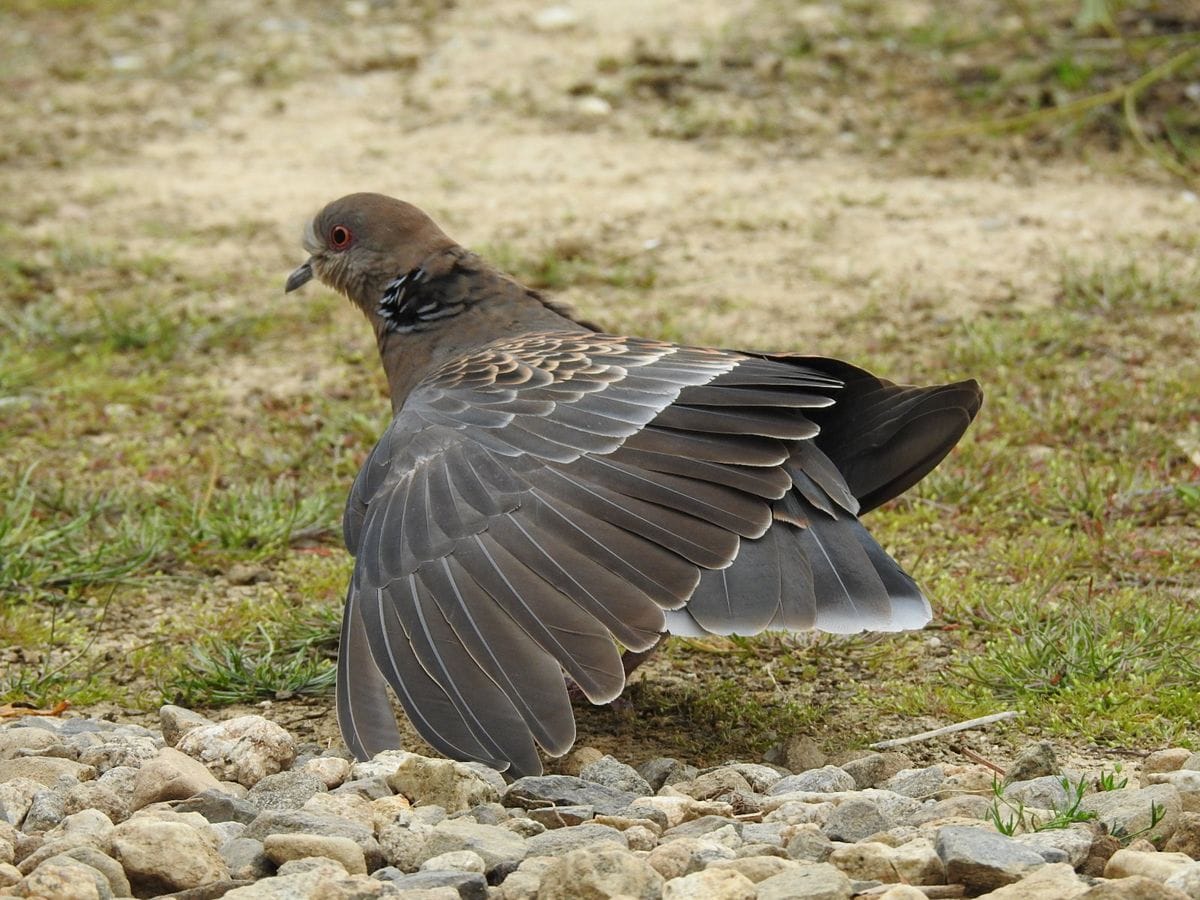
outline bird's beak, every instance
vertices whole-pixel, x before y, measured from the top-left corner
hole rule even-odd
[[[296,269],[289,275],[285,284],[285,293],[289,293],[301,287],[313,278],[314,273],[310,259]]]

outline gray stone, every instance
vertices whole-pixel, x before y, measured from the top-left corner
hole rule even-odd
[[[454,890],[462,900],[485,900],[488,896],[488,888],[486,880],[482,874],[462,871],[424,871],[406,874],[393,867],[388,867],[374,872],[373,877],[400,890],[406,897],[413,891],[428,891],[440,888],[449,888]]]
[[[855,790],[854,778],[837,766],[825,766],[782,778],[773,785],[768,793],[773,796],[799,791],[829,793]]]
[[[1084,894],[1088,888],[1087,883],[1080,879],[1068,863],[1057,863],[1044,866],[1023,877],[1020,881],[997,889],[984,895],[989,900],[1071,900]]]
[[[139,767],[157,755],[162,745],[161,739],[156,737],[140,736],[113,735],[101,742],[81,750],[78,757],[79,763],[92,766],[101,773],[118,766]]]
[[[619,815],[639,797],[635,793],[608,787],[573,776],[559,775],[529,776],[517,780],[507,787],[502,801],[505,806],[517,806],[528,808],[544,806],[548,803],[570,806],[592,806],[598,814]]]
[[[595,810],[590,806],[552,806],[541,808],[528,809],[528,818],[539,823],[548,829],[576,826],[595,817]]]
[[[1165,851],[1183,852],[1194,859],[1200,859],[1200,813],[1192,812],[1183,812],[1180,817],[1178,825],[1175,831],[1162,848]]]
[[[796,869],[773,876],[757,883],[757,900],[848,900],[853,896],[854,888],[849,878],[835,867],[827,863],[813,863],[800,866]]]
[[[184,823],[146,818],[135,818],[115,826],[110,839],[111,854],[123,867],[135,894],[144,895],[161,894],[196,887],[230,877],[228,869],[215,848],[195,829]]]
[[[730,869],[739,872],[744,875],[752,882],[756,884],[766,879],[782,873],[795,870],[799,864],[794,861],[776,856],[766,856],[759,855],[729,860],[720,860],[712,863],[707,870]]]
[[[954,818],[985,819],[991,808],[991,801],[983,796],[968,794],[962,794],[925,805],[903,819],[903,823],[914,826]]]
[[[627,849],[627,840],[623,832],[613,827],[592,823],[588,823],[571,828],[550,830],[526,840],[527,852],[529,856],[559,856],[574,850],[603,843],[608,843],[616,845],[623,849]]]
[[[379,752],[369,760],[352,762],[350,776],[351,780],[369,779],[378,777],[385,778],[396,770],[402,762],[415,754],[406,751],[395,749]]]
[[[1063,783],[1065,776],[1051,775],[1023,781],[1008,781],[1003,788],[1005,799],[1039,809],[1062,809],[1069,805],[1072,799]],[[1078,779],[1069,779],[1068,782],[1073,792]]]
[[[1186,812],[1200,812],[1200,771],[1186,770],[1153,774],[1148,777],[1152,783],[1168,784],[1176,788],[1180,796],[1182,810]]]
[[[346,837],[354,841],[363,849],[369,872],[383,865],[382,851],[371,829],[345,819],[297,810],[274,811],[269,810],[263,812],[248,825],[242,837],[262,841],[270,834],[287,833],[304,833]]]
[[[195,728],[209,726],[215,723],[199,714],[185,708],[173,705],[163,705],[159,711],[160,728],[165,745],[174,748],[185,734]]]
[[[856,799],[843,802],[831,812],[823,827],[824,833],[832,840],[854,843],[887,828],[888,823],[876,804],[869,800]]]
[[[887,777],[886,770],[886,759],[882,753],[869,753],[864,756],[849,760],[843,763],[840,768],[852,777],[858,790],[876,787]]]
[[[441,821],[426,834],[424,848],[425,858],[457,850],[470,850],[482,857],[489,871],[506,862],[523,860],[527,853],[526,839],[503,827],[456,821]],[[529,840],[536,840],[544,835],[540,835]],[[586,829],[595,826],[579,826]],[[559,832],[546,832],[552,835]]]
[[[33,796],[22,823],[22,831],[28,834],[44,833],[59,824],[66,815],[65,806],[65,793],[49,789],[44,789]]]
[[[1173,874],[1165,880],[1164,887],[1180,891],[1193,900],[1200,900],[1200,862],[1195,862]]]
[[[432,896],[425,892],[412,892],[402,895],[395,889],[369,876],[348,874],[339,864],[327,859],[311,858],[287,862],[275,876],[244,886],[234,887],[225,894],[223,885],[213,885],[220,893],[189,897],[188,900],[208,900],[212,897],[223,896],[231,900],[324,900],[329,897],[338,900],[376,900],[376,898],[405,896],[409,900],[425,900]]]
[[[171,747],[164,747],[156,753],[155,757],[144,762],[138,770],[134,780],[131,808],[135,810],[156,802],[186,799],[206,790],[219,789],[219,782],[202,763]]]
[[[10,759],[22,756],[62,756],[69,752],[56,734],[45,730],[11,725],[0,729],[0,760]]]
[[[310,797],[327,790],[323,781],[315,776],[302,771],[290,770],[263,777],[248,791],[244,800],[261,810],[278,810],[299,809]]]
[[[765,793],[787,773],[769,765],[737,762],[731,762],[723,766],[715,768],[735,771],[744,777],[750,786],[751,790],[757,793]]]
[[[1178,790],[1170,785],[1160,784],[1142,788],[1132,788],[1103,792],[1085,796],[1080,804],[1080,810],[1097,813],[1098,820],[1104,824],[1113,835],[1119,838],[1144,832],[1139,835],[1153,841],[1164,841],[1169,839],[1176,829],[1181,815],[1181,803]],[[1162,817],[1152,830],[1145,831],[1150,825],[1152,804],[1160,808]]]
[[[752,793],[751,785],[742,774],[731,768],[721,768],[700,774],[689,784],[680,784],[677,788],[697,799],[726,798],[732,794]]]
[[[56,856],[23,879],[18,889],[24,896],[38,898],[53,898],[57,900],[111,900],[113,894],[103,874],[78,860]]]
[[[628,792],[638,796],[647,796],[653,793],[650,784],[632,767],[620,762],[611,756],[607,755],[581,768],[578,776],[584,780],[620,791]]]
[[[822,767],[826,764],[827,756],[814,739],[807,735],[793,735],[766,753],[765,762],[780,765],[794,773],[798,773]]]
[[[394,772],[386,777],[387,784],[394,793],[407,797],[415,806],[436,805],[451,813],[469,809],[476,806],[497,801],[505,787],[504,779],[498,773],[481,766],[474,767],[448,760],[430,759],[414,755],[401,762]]]
[[[833,849],[832,841],[815,825],[802,825],[797,827],[786,845],[788,857],[801,862],[823,862],[827,860]]]
[[[721,860],[728,860],[736,858],[735,852],[730,848],[707,838],[683,838],[662,844],[650,851],[646,858],[647,862],[667,880],[683,876],[703,869],[712,863]]]
[[[1179,770],[1184,768],[1192,754],[1191,750],[1179,747],[1173,747],[1160,750],[1149,753],[1143,761],[1140,772],[1140,786],[1145,787],[1150,783],[1149,779],[1150,775]]]
[[[487,871],[487,866],[482,857],[472,851],[465,850],[444,853],[426,860],[420,865],[420,871],[453,871],[470,872],[482,874]]]
[[[944,768],[940,765],[935,765],[924,768],[901,770],[881,784],[881,788],[905,796],[920,799],[933,798],[945,780]]]
[[[1086,824],[1063,829],[1049,829],[1042,831],[1019,835],[1014,839],[1019,843],[1043,854],[1045,859],[1045,850],[1052,848],[1064,853],[1066,861],[1077,869],[1088,857],[1095,837],[1091,827]]]
[[[655,806],[635,802],[633,805],[621,811],[618,815],[629,819],[648,820],[654,822],[660,831],[664,830],[669,827],[670,821],[669,817],[665,811]]]
[[[393,792],[387,783],[385,776],[376,776],[368,778],[356,779],[344,782],[330,793],[336,794],[352,794],[371,801],[382,799],[393,796]]]
[[[267,836],[263,842],[263,852],[269,860],[279,866],[290,860],[319,857],[332,859],[340,864],[351,874],[367,874],[365,857],[362,849],[356,842],[344,837],[308,834],[275,834]]]
[[[88,845],[81,845],[65,850],[55,858],[68,857],[79,861],[100,872],[105,878],[113,895],[117,897],[126,897],[131,895],[131,886],[122,866],[115,860],[95,847]]]
[[[63,810],[65,817],[81,811],[94,809],[101,811],[114,823],[124,821],[130,815],[130,806],[126,799],[119,796],[111,789],[95,782],[85,782],[73,786],[63,794]]]
[[[224,842],[219,849],[219,853],[226,864],[232,880],[255,880],[268,876],[274,871],[275,867],[266,856],[263,843],[258,840],[240,837]]]
[[[692,781],[697,775],[696,768],[672,758],[655,758],[636,768],[638,772],[649,785],[652,793],[656,792],[666,785],[675,784],[685,781]]]
[[[665,831],[662,836],[662,841],[667,841],[687,837],[701,837],[725,827],[732,827],[740,838],[743,826],[741,822],[722,816],[709,815],[686,821]]]
[[[468,809],[459,811],[447,817],[451,819],[463,818],[472,820],[480,824],[498,825],[512,817],[508,810],[497,802],[485,802],[473,806]]]
[[[0,783],[0,821],[15,827],[21,826],[35,796],[46,789],[42,783],[25,777],[18,777],[4,783]]]
[[[1057,758],[1053,747],[1048,741],[1040,741],[1023,747],[1006,771],[1005,782],[1019,782],[1056,774],[1059,768]]]
[[[935,842],[936,851],[945,866],[947,882],[966,884],[969,891],[991,890],[1018,881],[1032,870],[1045,864],[1045,860],[1038,852],[1015,841],[1010,837],[979,827],[947,825],[938,830]]]
[[[663,892],[663,877],[650,865],[623,848],[605,846],[574,850],[557,859],[543,872],[539,881],[538,896],[546,898],[572,898],[576,900],[604,900],[617,896],[635,898],[639,900],[657,900]]]
[[[95,767],[77,762],[73,760],[55,757],[29,756],[0,761],[0,783],[7,782],[20,778],[30,779],[51,788],[56,786],[60,777],[65,776],[76,781],[94,780],[97,776]]]
[[[1176,889],[1167,887],[1161,882],[1142,876],[1131,876],[1124,878],[1098,883],[1086,892],[1077,896],[1083,900],[1189,900],[1188,895]]]
[[[746,822],[742,828],[742,837],[746,844],[763,844],[781,848],[784,844],[783,833],[786,826],[780,823]]]
[[[249,825],[262,811],[245,799],[235,797],[219,789],[213,788],[202,792],[185,800],[172,804],[173,808],[178,812],[197,812],[211,823],[236,822]]]

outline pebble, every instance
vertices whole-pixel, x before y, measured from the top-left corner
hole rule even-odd
[[[160,713],[162,732],[75,718],[48,723],[0,725],[0,893],[21,896],[109,898],[180,892],[186,898],[390,897],[534,900],[539,896],[683,898],[848,898],[857,895],[897,899],[954,894],[998,898],[1200,897],[1200,759],[1176,747],[1149,756],[1139,786],[1096,793],[1083,773],[1061,772],[1046,746],[1033,743],[1011,767],[1004,797],[1033,811],[1063,806],[1062,777],[1090,785],[1080,808],[1096,812],[1098,821],[1007,837],[987,823],[993,777],[982,766],[915,766],[899,753],[868,753],[834,766],[810,738],[793,738],[774,753],[790,766],[735,761],[702,769],[665,757],[636,767],[584,746],[563,762],[564,774],[521,778],[511,783],[485,767],[392,750],[355,764],[334,752],[301,751],[287,731],[257,715],[217,723],[177,706]],[[1161,821],[1148,832],[1151,803],[1162,809]]]

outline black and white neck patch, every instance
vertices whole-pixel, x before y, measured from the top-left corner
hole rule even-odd
[[[423,330],[438,320],[458,314],[466,307],[463,298],[442,290],[438,284],[439,279],[431,278],[424,268],[418,268],[398,276],[386,286],[376,311],[386,324],[388,331],[396,333],[410,333]]]

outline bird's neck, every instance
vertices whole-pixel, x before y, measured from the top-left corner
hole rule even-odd
[[[434,366],[502,338],[509,338],[533,332],[590,330],[593,326],[572,320],[567,309],[551,302],[488,266],[472,254],[463,254],[447,261],[449,268],[428,272],[416,288],[417,308],[428,308],[436,303],[453,312],[442,317],[421,321],[413,327],[402,327],[375,312],[369,315],[386,375],[394,413],[398,412],[411,391]]]

